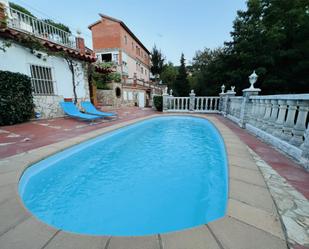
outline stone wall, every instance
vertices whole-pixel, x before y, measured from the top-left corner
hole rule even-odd
[[[34,96],[33,100],[35,105],[35,112],[37,117],[40,118],[45,119],[59,117],[65,116],[59,104],[63,100],[63,96]]]
[[[97,89],[96,93],[98,102],[103,105],[106,106],[113,106],[114,102],[114,94],[113,90],[103,90]]]

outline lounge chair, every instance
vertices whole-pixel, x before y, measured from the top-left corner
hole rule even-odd
[[[107,112],[103,112],[96,109],[94,105],[90,102],[82,102],[81,105],[83,109],[84,109],[86,113],[88,113],[92,115],[97,115],[103,117],[116,117],[117,115],[118,114]]]
[[[86,120],[92,121],[98,119],[99,119],[102,117],[95,115],[81,113],[75,105],[71,102],[60,102],[60,105],[65,113],[70,116],[72,117],[81,119]]]

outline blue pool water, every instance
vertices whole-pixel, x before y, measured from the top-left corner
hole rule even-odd
[[[224,216],[226,210],[228,186],[227,181],[227,162],[225,149],[223,141],[216,129],[209,121],[199,118],[174,116],[155,118],[132,125],[93,139],[54,155],[38,163],[27,169],[20,180],[19,193],[27,209],[43,222],[66,231],[83,234],[124,236],[131,235],[147,235],[175,231],[207,223]]]

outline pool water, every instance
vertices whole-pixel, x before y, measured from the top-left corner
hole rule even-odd
[[[224,216],[226,211],[228,187],[227,178],[227,162],[225,149],[223,141],[216,129],[208,120],[200,118],[179,116],[170,116],[150,119],[115,131],[80,144],[50,157],[38,163],[27,169],[20,180],[19,193],[27,209],[41,221],[65,231],[83,234],[123,236],[146,235],[176,231],[204,224]]]

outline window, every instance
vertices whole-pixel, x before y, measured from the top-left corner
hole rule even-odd
[[[101,57],[102,62],[108,62],[112,61],[112,54],[110,53],[106,54],[102,54]]]
[[[34,65],[30,65],[31,75],[31,81],[34,94],[41,95],[54,95],[54,82],[52,76],[52,69],[49,67],[40,66]]]
[[[132,50],[134,50],[134,43],[132,41]]]
[[[142,66],[141,68],[141,72],[143,75],[144,71],[144,68]]]
[[[124,39],[126,46],[127,44],[127,36],[125,34]]]
[[[118,54],[113,54],[113,62],[117,63],[117,65],[119,61],[118,58]]]

